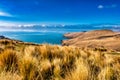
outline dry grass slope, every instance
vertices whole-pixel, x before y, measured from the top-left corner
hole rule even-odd
[[[77,47],[71,46],[66,46],[50,45],[46,44],[40,45],[30,45],[15,43],[16,44],[7,43],[7,45],[5,44],[1,44],[0,55],[0,80],[120,80],[120,57],[119,53],[113,54],[113,52],[109,52],[95,49],[82,49]],[[12,48],[7,46],[13,46]]]
[[[95,31],[84,32],[70,33],[63,35],[68,38],[69,38],[68,40],[64,40],[62,41],[62,45],[67,45],[71,46],[69,45],[76,46],[83,48],[81,47],[85,48],[83,47],[93,48],[104,48],[110,50],[116,51],[120,51],[120,32],[116,32],[109,30],[93,30]]]

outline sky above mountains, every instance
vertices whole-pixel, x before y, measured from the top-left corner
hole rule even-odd
[[[6,25],[23,24],[80,24],[101,23],[120,23],[120,0],[0,0],[0,25]]]

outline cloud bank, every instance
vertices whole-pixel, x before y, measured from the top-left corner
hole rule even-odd
[[[0,11],[0,16],[7,17],[13,17],[13,15],[11,15],[11,14],[6,12]]]

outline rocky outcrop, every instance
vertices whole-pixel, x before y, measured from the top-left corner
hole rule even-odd
[[[68,40],[64,40],[62,41],[62,45],[67,45],[67,46],[71,45],[80,47],[84,48],[88,47],[86,48],[105,48],[111,50],[120,51],[120,32],[114,32],[110,30],[94,30],[96,31],[82,32],[72,33],[68,33],[64,35],[67,39],[68,37]]]
[[[5,39],[7,37],[1,36],[0,35],[0,39]]]

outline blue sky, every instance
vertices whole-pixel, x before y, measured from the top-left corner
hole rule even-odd
[[[0,0],[0,25],[6,25],[11,24],[9,25],[20,24],[83,24],[104,23],[120,23],[120,0]]]

